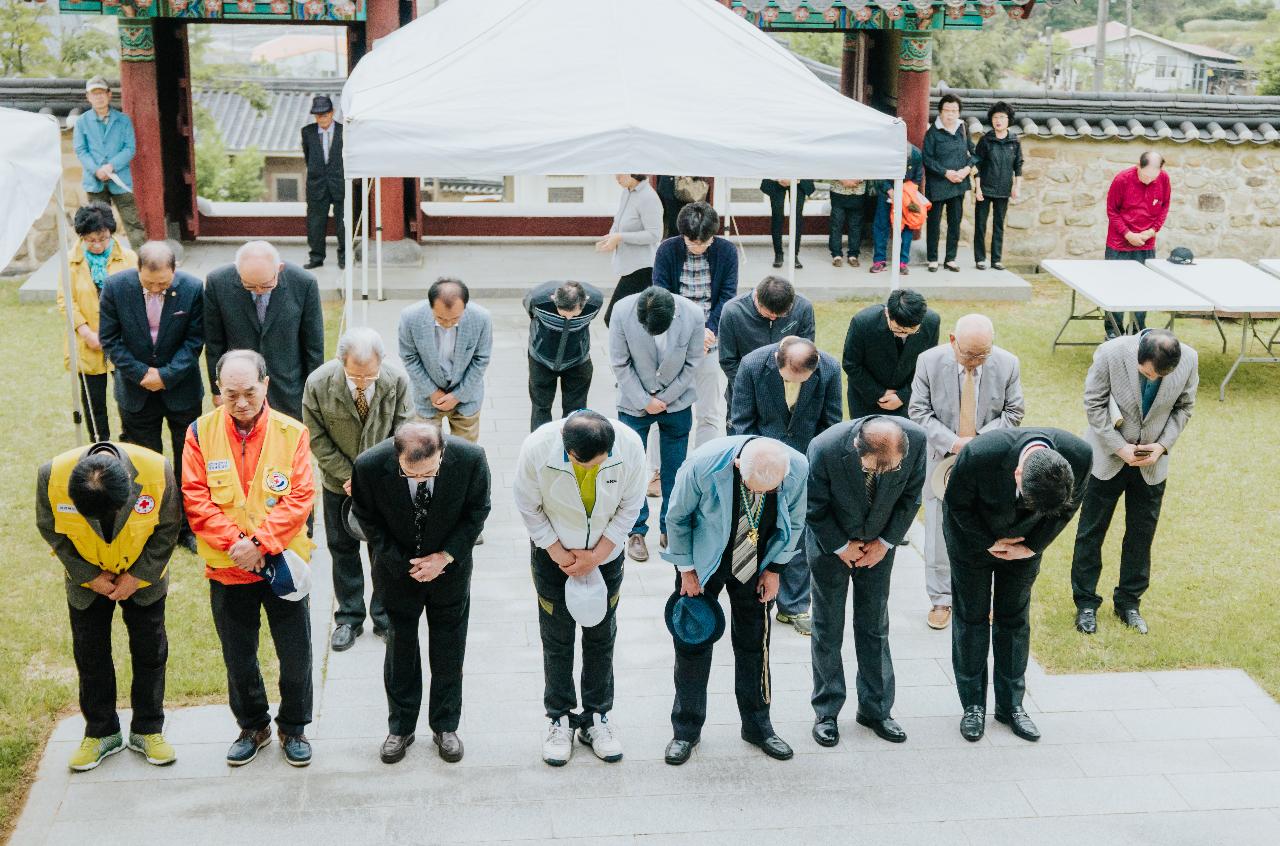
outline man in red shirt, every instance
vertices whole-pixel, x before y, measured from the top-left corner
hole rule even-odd
[[[312,664],[308,598],[292,601],[277,596],[262,574],[268,559],[290,550],[307,561],[314,546],[306,534],[306,521],[312,507],[314,485],[308,431],[301,423],[267,406],[268,380],[264,358],[253,350],[233,350],[220,357],[216,372],[223,403],[188,427],[182,458],[182,488],[187,514],[210,585],[211,610],[227,670],[230,705],[241,731],[226,755],[229,766],[248,764],[271,739],[268,699],[257,658],[261,614],[265,611],[280,667],[280,704],[276,719],[285,760],[293,766],[306,766],[311,761],[311,748],[303,733],[312,716]]]
[[[1155,235],[1165,224],[1171,196],[1170,178],[1163,170],[1164,158],[1154,150],[1141,153],[1138,166],[1124,170],[1115,176],[1109,189],[1107,199],[1108,233],[1104,257],[1108,260],[1130,260],[1142,262],[1155,257]],[[1108,339],[1124,333],[1124,312],[1107,312],[1106,335]],[[1145,328],[1145,312],[1134,312],[1130,331],[1135,332]]]

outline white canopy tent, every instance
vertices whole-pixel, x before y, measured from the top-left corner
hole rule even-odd
[[[896,180],[899,193],[908,148],[904,123],[840,95],[817,79],[783,47],[714,0],[452,0],[382,40],[358,63],[343,89],[345,175],[348,179],[486,173],[517,175],[634,173],[715,175],[758,178],[856,178]],[[349,266],[346,285],[350,304],[353,267]],[[895,260],[890,285],[898,284]],[[900,236],[895,227],[895,257]]]
[[[53,116],[0,107],[0,125],[5,129],[0,135],[0,197],[5,197],[5,206],[0,218],[0,268],[7,266],[33,225],[46,210],[51,196],[55,196],[59,206],[58,227],[62,294],[68,306],[72,302],[69,273],[66,214],[61,191],[62,153],[59,125]],[[72,309],[68,307],[66,313],[71,379],[71,399],[77,442],[81,442],[80,392],[76,383],[79,370]]]

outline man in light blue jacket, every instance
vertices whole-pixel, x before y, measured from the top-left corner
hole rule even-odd
[[[791,758],[794,751],[775,733],[770,720],[770,680],[768,659],[771,605],[778,592],[780,571],[797,554],[806,521],[808,465],[804,455],[769,437],[731,436],[713,440],[695,450],[679,471],[668,512],[668,547],[662,556],[677,568],[676,588],[684,597],[705,594],[715,603],[722,589],[730,596],[731,635],[736,667],[735,693],[740,714],[742,738],[779,761]],[[677,642],[675,660],[675,700],[672,713],[673,736],[664,758],[669,765],[684,764],[699,741],[706,714],[707,684],[711,667],[713,641],[691,646]]]
[[[426,300],[402,311],[398,331],[400,356],[411,381],[417,413],[425,419],[449,420],[449,433],[476,444],[479,434],[479,419],[484,397],[484,376],[491,357],[492,341],[492,321],[488,311],[479,305],[470,304],[468,287],[458,279],[442,277],[430,286]]]
[[[120,110],[112,108],[110,87],[102,77],[95,77],[86,82],[86,97],[93,109],[76,119],[73,132],[73,149],[83,168],[82,183],[90,202],[98,201],[109,205],[114,201],[125,226],[131,246],[136,250],[146,239],[134,197],[130,165],[136,151],[135,134],[131,119]]]

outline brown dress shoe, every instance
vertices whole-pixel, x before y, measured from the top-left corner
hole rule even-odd
[[[637,534],[631,534],[628,539],[626,547],[627,555],[635,561],[640,562],[644,562],[648,560],[649,554],[645,540],[643,535]]]
[[[935,605],[928,614],[927,618],[927,622],[930,628],[937,630],[945,629],[949,625],[951,617],[952,611],[951,607]]]
[[[456,732],[436,732],[433,736],[434,741],[437,746],[440,757],[447,762],[452,763],[459,762],[463,756],[463,744]]]
[[[661,482],[660,471],[654,471],[647,488],[647,497],[657,498],[661,497]]]

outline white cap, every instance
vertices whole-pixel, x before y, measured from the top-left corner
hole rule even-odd
[[[594,626],[600,623],[606,615],[608,603],[607,588],[599,568],[595,568],[584,576],[568,578],[564,587],[566,608],[578,623],[585,628]]]
[[[111,91],[110,86],[104,78],[100,76],[95,76],[87,81],[85,87],[86,94],[95,90],[102,90]]]

